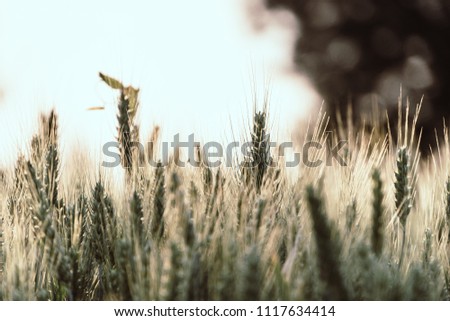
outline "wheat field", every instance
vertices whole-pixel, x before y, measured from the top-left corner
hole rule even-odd
[[[285,167],[284,155],[268,148],[268,106],[256,106],[247,136],[251,142],[250,153],[231,167],[211,167],[204,159],[201,148],[196,148],[198,167],[177,167],[178,153],[174,153],[166,163],[159,162],[158,140],[159,128],[155,127],[149,139],[153,147],[143,153],[131,148],[132,142],[140,139],[139,128],[135,115],[139,105],[139,91],[101,73],[104,82],[118,92],[117,135],[124,176],[120,181],[101,165],[91,166],[81,157],[61,165],[57,112],[44,113],[39,120],[39,131],[30,139],[28,151],[18,156],[15,166],[2,172],[0,190],[1,239],[0,256],[0,299],[7,300],[450,300],[449,250],[450,246],[450,151],[448,130],[437,134],[438,145],[429,156],[421,156],[419,151],[420,131],[415,125],[420,114],[420,104],[415,108],[399,103],[399,119],[395,132],[374,118],[367,127],[357,127],[348,122],[334,130],[334,142],[346,141],[342,153],[346,167],[335,163],[314,167],[300,163],[295,172]],[[327,145],[329,132],[328,117],[322,113],[299,134],[302,144],[312,141]],[[313,159],[324,159],[326,151],[321,149],[308,156]],[[157,161],[157,166],[149,166],[150,159]]]

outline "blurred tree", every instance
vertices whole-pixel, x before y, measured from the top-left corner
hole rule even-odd
[[[369,112],[376,101],[380,107],[387,108],[391,117],[395,119],[397,102],[401,84],[404,97],[408,97],[414,103],[418,103],[424,94],[424,102],[420,125],[424,127],[424,143],[431,143],[434,136],[433,129],[442,125],[442,118],[450,117],[450,24],[450,0],[264,0],[269,9],[285,8],[293,12],[299,20],[300,33],[295,52],[295,62],[299,69],[308,75],[316,88],[325,100],[328,110],[333,117],[338,109],[344,114],[350,102],[357,116]]]

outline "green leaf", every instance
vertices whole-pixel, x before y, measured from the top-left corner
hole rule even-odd
[[[123,84],[119,81],[100,72],[99,71],[99,75],[102,80],[109,86],[114,89],[122,89],[124,88]]]

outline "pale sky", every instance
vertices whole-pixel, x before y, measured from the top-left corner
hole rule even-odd
[[[221,142],[231,140],[230,120],[236,134],[243,130],[243,122],[250,118],[254,82],[261,97],[267,84],[271,92],[271,123],[280,136],[286,137],[300,118],[308,114],[310,108],[320,104],[300,75],[293,73],[292,52],[296,35],[292,27],[296,22],[287,12],[278,12],[274,15],[261,11],[268,26],[258,33],[253,29],[246,5],[250,0],[128,0],[84,0],[72,1],[50,0],[0,0],[0,88],[4,93],[0,99],[1,135],[0,164],[9,163],[15,159],[19,147],[28,142],[36,127],[39,112],[55,107],[60,117],[62,145],[65,151],[80,143],[99,155],[103,143],[114,139],[116,132],[116,98],[118,94],[100,81],[97,73],[101,71],[141,89],[140,122],[144,138],[155,123],[161,126],[164,139],[170,141],[174,134],[180,133],[182,138],[193,132],[200,141],[217,140]],[[105,106],[104,111],[86,111],[93,106]]]

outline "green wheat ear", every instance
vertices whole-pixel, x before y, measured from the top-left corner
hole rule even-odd
[[[399,267],[402,266],[404,255],[406,239],[406,224],[407,218],[410,213],[412,207],[411,188],[409,179],[410,171],[410,160],[408,152],[406,147],[403,147],[398,150],[397,157],[397,171],[395,174],[396,181],[395,182],[395,201],[396,211],[402,227],[402,240],[400,256],[399,263]]]
[[[448,229],[448,240],[447,240],[450,244],[450,175],[447,179],[446,186],[446,205],[445,209],[446,217],[446,221]]]
[[[182,253],[176,244],[172,242],[170,245],[170,267],[168,279],[166,286],[166,300],[171,301],[180,300],[181,285],[183,282],[183,263],[182,261],[183,257]]]
[[[432,233],[430,229],[426,229],[425,234],[424,245],[422,263],[423,261],[423,267],[426,268],[430,266],[432,253]]]
[[[130,203],[130,210],[132,218],[132,232],[136,239],[143,245],[144,237],[143,221],[144,217],[144,211],[141,197],[140,196],[136,191],[134,191]]]
[[[141,155],[136,155],[132,149],[135,143],[139,142],[139,126],[135,120],[139,104],[138,99],[139,90],[130,86],[125,87],[121,82],[100,72],[99,75],[104,82],[113,89],[119,89],[120,93],[118,107],[118,112],[117,117],[118,125],[117,129],[118,133],[117,140],[119,144],[120,154],[121,152],[122,165],[127,171],[129,177],[132,172],[133,166]]]
[[[383,215],[384,211],[383,200],[383,186],[379,170],[375,169],[372,174],[373,188],[372,214],[372,247],[373,251],[378,257],[381,255],[383,248],[384,235],[383,234]]]
[[[107,194],[101,181],[98,181],[93,189],[90,205],[90,219],[91,223],[89,236],[94,256],[93,259],[95,259],[99,264],[110,263],[114,261],[113,248],[116,230],[116,219],[113,206],[112,201]]]
[[[130,172],[133,164],[132,153],[132,136],[131,138],[132,124],[129,115],[128,111],[129,103],[122,91],[120,96],[117,119],[118,121],[118,135],[117,139],[119,144],[122,160],[122,166]]]
[[[49,200],[52,205],[58,205],[58,192],[59,170],[59,158],[58,154],[57,146],[51,144],[48,148],[45,160],[45,166],[44,181],[45,189],[47,196]]]
[[[255,245],[249,248],[243,259],[243,265],[241,273],[241,281],[240,292],[241,300],[246,301],[256,301],[260,299],[261,291],[261,283],[262,279],[261,262],[260,263],[261,258],[257,247]]]
[[[153,195],[153,214],[150,228],[152,237],[154,240],[159,241],[164,235],[164,223],[165,225],[164,215],[166,198],[165,195],[165,183],[164,168],[160,162],[158,162],[157,167],[155,173]]]
[[[340,270],[341,268],[339,261],[340,247],[337,241],[332,239],[333,231],[333,227],[330,223],[324,208],[323,200],[312,186],[308,186],[306,190],[306,198],[313,225],[313,231],[316,243],[319,269],[321,278],[329,290],[328,292],[330,297],[327,299],[338,300],[347,300],[349,296]]]
[[[268,166],[271,164],[272,160],[270,153],[270,137],[267,131],[267,115],[266,111],[257,112],[255,111],[253,118],[253,128],[250,134],[251,140],[251,146],[249,155],[244,160],[241,173],[246,184],[254,183],[258,192],[260,192]]]
[[[395,174],[396,181],[395,184],[395,202],[397,214],[404,229],[405,227],[407,218],[410,212],[412,207],[411,194],[411,188],[409,180],[410,164],[410,160],[408,152],[406,147],[403,147],[398,150],[397,157],[397,171]]]

